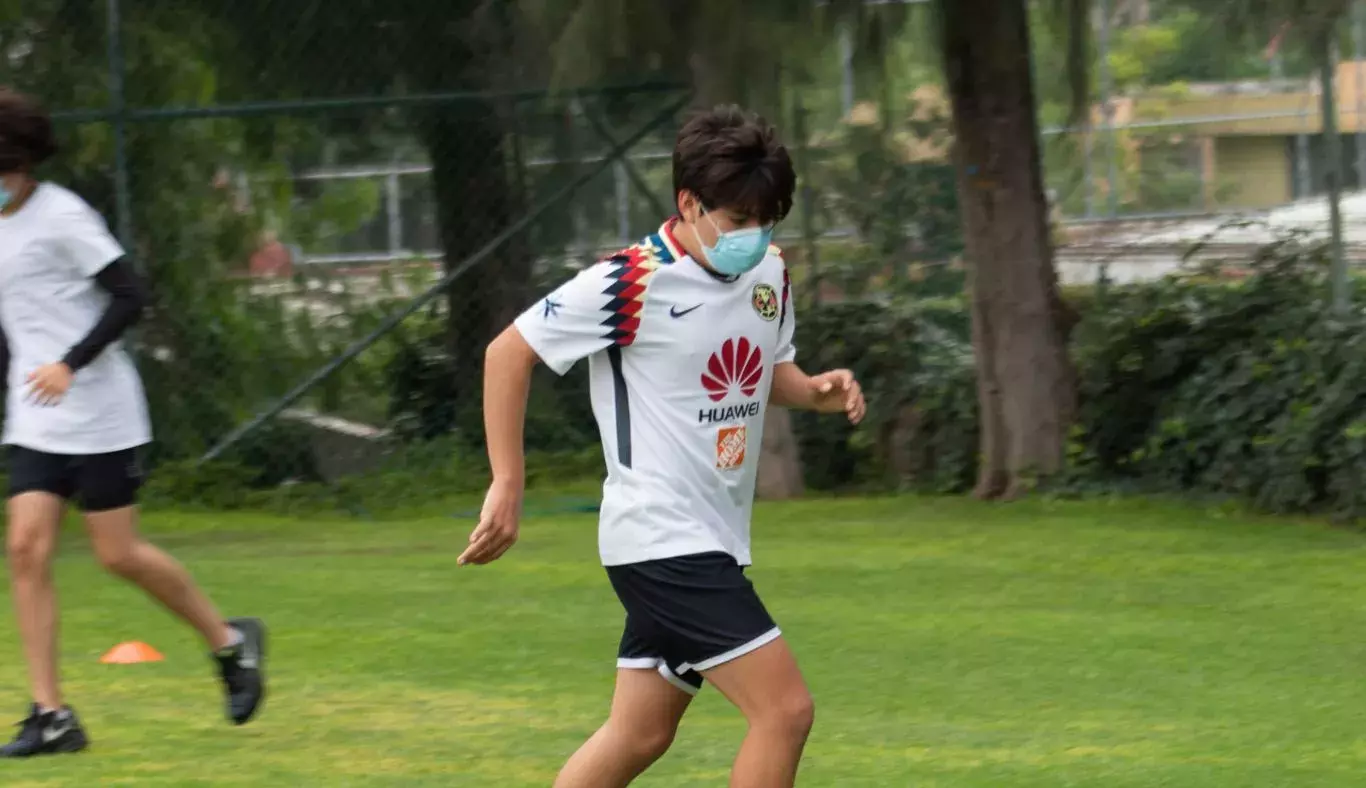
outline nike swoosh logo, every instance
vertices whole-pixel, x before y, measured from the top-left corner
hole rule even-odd
[[[688,309],[679,311],[676,306],[670,308],[670,316],[675,319],[680,318],[700,308],[703,304],[699,304]]]
[[[45,728],[42,732],[42,736],[44,743],[50,743],[63,736],[72,730],[71,722],[67,722],[63,727],[53,727]]]

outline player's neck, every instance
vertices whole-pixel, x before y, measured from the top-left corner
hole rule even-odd
[[[17,187],[12,198],[2,211],[0,209],[0,217],[11,217],[23,208],[30,200],[37,189],[38,183],[34,178],[25,178]]]
[[[685,221],[680,217],[674,224],[672,230],[675,241],[689,257],[701,267],[714,275],[720,275],[709,263],[703,250],[702,245],[694,226]]]

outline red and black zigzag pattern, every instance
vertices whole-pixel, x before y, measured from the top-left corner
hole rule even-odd
[[[612,282],[603,292],[612,298],[601,308],[609,314],[601,324],[609,330],[603,337],[620,347],[630,346],[635,340],[639,327],[649,279],[661,264],[654,250],[644,245],[637,245],[606,260],[612,266],[607,275]]]

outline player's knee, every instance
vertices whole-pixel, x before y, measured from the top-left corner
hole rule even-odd
[[[96,549],[97,558],[102,567],[111,574],[126,578],[136,575],[139,567],[138,551],[136,542],[123,542],[99,544]]]
[[[46,572],[51,557],[52,547],[51,540],[46,538],[37,530],[11,526],[6,541],[6,552],[7,562],[13,575],[17,577],[29,577]]]
[[[655,729],[642,731],[637,734],[637,754],[643,760],[647,759],[652,762],[662,757],[671,748],[675,735],[675,731],[671,729]]]
[[[619,738],[637,762],[652,763],[662,757],[670,748],[675,738],[676,728],[663,725],[640,725],[633,727],[619,726],[621,734]]]
[[[814,700],[808,691],[804,691],[795,694],[784,706],[784,714],[789,727],[793,733],[805,738],[810,732],[814,724],[815,716],[815,709]]]
[[[804,740],[809,734],[814,724],[815,714],[814,700],[805,688],[787,693],[774,702],[759,719],[752,721],[791,738]]]

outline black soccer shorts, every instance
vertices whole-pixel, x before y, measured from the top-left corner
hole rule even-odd
[[[689,694],[695,694],[704,682],[701,673],[746,655],[777,639],[781,634],[741,567],[731,555],[717,552],[607,567],[608,576],[627,614],[616,665],[623,669],[655,669],[669,682]]]
[[[85,512],[103,512],[134,505],[145,477],[139,448],[108,453],[88,455],[69,455],[49,453],[12,445],[9,458],[9,497],[29,492],[46,492],[75,503]]]

